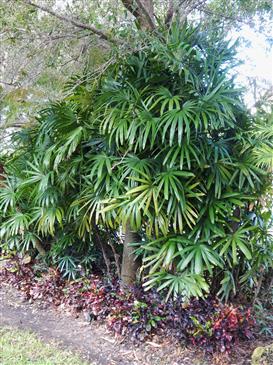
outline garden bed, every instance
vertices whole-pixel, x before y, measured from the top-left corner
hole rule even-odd
[[[5,290],[2,312],[2,322],[13,323],[18,326],[23,318],[24,327],[45,333],[47,338],[51,336],[81,349],[89,359],[100,364],[110,364],[102,361],[118,357],[113,364],[143,364],[144,358],[149,359],[147,364],[193,364],[193,357],[197,364],[206,364],[206,358],[211,364],[212,358],[215,363],[247,364],[250,359],[252,350],[259,345],[268,342],[255,340],[253,319],[248,309],[240,307],[222,305],[214,299],[203,301],[193,301],[187,305],[180,303],[178,308],[177,304],[161,302],[156,293],[144,294],[140,288],[129,293],[123,292],[116,281],[111,282],[97,277],[84,278],[70,282],[63,280],[58,271],[51,269],[46,271],[17,259],[6,261],[1,270],[1,283]],[[13,294],[5,289],[12,286],[20,291]],[[252,340],[245,340],[248,336]]]
[[[238,354],[244,353],[250,358],[250,349],[256,347],[257,341],[255,321],[250,308],[230,304],[226,306],[214,298],[195,300],[185,303],[179,300],[166,302],[154,291],[146,293],[140,287],[125,291],[121,287],[118,281],[95,276],[86,277],[71,281],[64,280],[57,269],[43,267],[38,263],[17,257],[2,261],[0,272],[0,281],[5,288],[14,288],[18,290],[24,303],[26,311],[32,311],[28,304],[35,303],[36,312],[31,314],[32,321],[36,322],[41,310],[46,309],[43,314],[52,309],[58,312],[58,316],[68,315],[72,322],[77,318],[84,322],[85,334],[90,331],[90,335],[94,335],[94,327],[98,332],[95,336],[95,347],[98,348],[97,339],[109,332],[107,347],[111,341],[125,343],[130,347],[138,348],[149,347],[170,349],[170,343],[172,349],[171,353],[176,355],[168,364],[175,364],[177,355],[181,349],[190,348],[189,352],[203,349],[203,358],[216,359],[224,363]],[[65,338],[69,332],[75,338],[74,324],[70,327],[65,324]],[[10,295],[5,295],[5,301],[19,303]],[[67,321],[54,330],[62,332],[62,328]],[[58,321],[48,321],[54,327]],[[4,319],[8,315],[2,307]],[[100,344],[99,354],[104,351]],[[31,322],[27,315],[25,323]],[[48,318],[39,325],[43,327]],[[86,323],[91,323],[92,328],[87,327]],[[51,327],[46,331],[50,335]],[[19,317],[16,311],[13,316]],[[82,338],[77,345],[81,345]]]

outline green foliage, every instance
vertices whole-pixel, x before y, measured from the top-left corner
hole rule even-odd
[[[1,236],[4,243],[16,240],[18,249],[29,247],[33,240],[25,241],[30,234],[48,243],[50,255],[68,275],[76,264],[70,257],[79,254],[85,256],[91,247],[95,226],[116,231],[130,223],[131,229],[140,231],[145,239],[138,245],[137,252],[143,259],[143,268],[146,289],[156,285],[159,290],[168,289],[167,295],[202,296],[208,291],[217,292],[227,299],[240,288],[255,288],[260,269],[267,271],[272,265],[272,232],[270,228],[272,217],[265,201],[269,202],[272,186],[272,117],[263,112],[254,117],[247,112],[241,102],[241,92],[236,89],[229,75],[235,49],[223,40],[210,39],[191,26],[174,26],[170,31],[162,33],[162,39],[149,36],[143,49],[118,60],[100,75],[80,85],[75,82],[69,96],[40,112],[36,126],[26,132],[27,142],[22,133],[17,135],[19,147],[6,166],[7,179],[1,191],[2,223]]]

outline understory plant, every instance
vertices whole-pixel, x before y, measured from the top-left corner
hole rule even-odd
[[[114,61],[103,68],[103,72],[74,77],[67,86],[63,100],[53,102],[38,114],[36,124],[16,134],[17,147],[5,163],[0,193],[1,227],[0,234],[2,247],[23,251],[37,250],[69,277],[104,266],[108,274],[114,271],[126,285],[136,283],[136,271],[146,290],[156,287],[158,291],[164,290],[166,299],[201,297],[211,292],[226,300],[240,292],[251,298],[272,267],[273,252],[271,199],[272,193],[273,141],[272,114],[269,109],[251,116],[242,102],[242,91],[236,88],[232,71],[236,49],[223,39],[204,34],[192,26],[175,24],[168,30],[161,29],[161,38],[147,34],[140,47],[124,55],[115,55]]]

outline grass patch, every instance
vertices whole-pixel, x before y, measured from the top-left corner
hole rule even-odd
[[[73,354],[71,351],[59,349],[57,344],[52,342],[48,343],[45,343],[34,334],[28,331],[21,330],[5,327],[0,329],[0,364],[3,365],[69,365],[88,365],[88,363],[82,360],[79,355]]]

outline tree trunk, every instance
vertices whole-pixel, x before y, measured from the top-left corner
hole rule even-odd
[[[45,256],[46,254],[46,252],[40,241],[38,240],[39,239],[35,240],[35,247],[41,256]]]
[[[135,248],[129,245],[132,243],[141,241],[140,240],[140,238],[137,232],[133,232],[131,229],[129,224],[127,224],[125,233],[124,242],[121,273],[121,278],[122,284],[125,288],[131,286],[135,284],[136,280],[137,269],[139,268],[139,262],[136,258],[134,254],[134,252]]]
[[[125,288],[134,285],[136,281],[136,277],[137,271],[140,265],[139,259],[137,261],[134,252],[135,248],[130,246],[130,243],[138,242],[140,241],[140,237],[137,232],[132,231],[130,226],[127,222],[125,234],[123,252],[121,272],[121,280],[122,284]],[[122,0],[123,4],[135,17],[137,21],[138,25],[141,30],[147,31],[151,31],[155,30],[154,1],[152,0]]]
[[[129,10],[135,17],[139,25],[139,28],[143,30],[152,30],[155,28],[154,19],[154,7],[153,0],[122,0],[123,3],[127,10]]]

